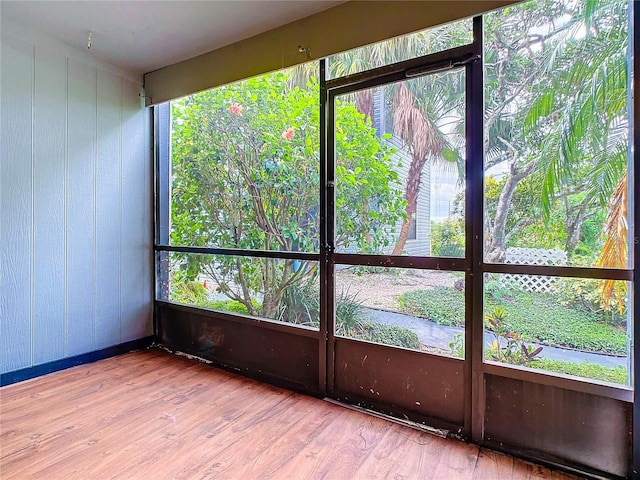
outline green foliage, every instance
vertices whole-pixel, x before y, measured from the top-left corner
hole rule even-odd
[[[449,218],[442,221],[431,223],[431,254],[435,256],[452,257],[465,257],[465,228],[464,221],[460,218]]]
[[[608,323],[616,327],[626,328],[627,314],[626,297],[623,297],[623,308],[621,313],[618,304],[618,300],[612,297],[603,305],[602,286],[602,282],[591,279],[567,278],[560,278],[554,285],[554,290],[558,294],[561,304],[585,312],[600,316]]]
[[[318,251],[319,132],[319,89],[317,81],[312,80],[304,87],[290,88],[288,73],[277,72],[199,93],[172,103],[172,174],[171,243],[175,245],[208,246],[258,250]],[[336,196],[336,206],[349,221],[337,229],[337,246],[358,243],[362,250],[379,253],[389,240],[383,226],[394,225],[401,216],[404,203],[390,148],[379,138],[369,122],[350,104],[338,101],[336,105],[336,127],[341,132],[336,141],[338,164],[336,168],[340,183]],[[219,293],[245,305],[250,314],[259,314],[267,318],[277,318],[279,306],[288,287],[300,281],[312,268],[308,263],[273,259],[241,259],[228,256],[173,254],[174,265],[182,279],[193,280],[202,274],[216,281]],[[251,302],[257,298],[261,299],[261,311],[256,311]]]
[[[458,358],[465,358],[465,339],[463,334],[457,334],[453,336],[453,341],[449,343],[449,347],[451,352],[451,355]]]
[[[584,27],[585,35],[566,38],[556,46],[546,69],[552,72],[530,108],[524,123],[525,134],[541,131],[548,133],[541,143],[541,169],[544,180],[541,195],[543,214],[550,217],[551,206],[558,193],[567,185],[581,185],[587,196],[600,206],[606,205],[627,164],[626,152],[628,135],[625,116],[627,107],[627,3],[614,0],[600,0],[587,2],[588,8],[576,8],[569,23],[576,29]]]
[[[395,224],[403,216],[406,203],[402,197],[401,185],[397,171],[400,164],[392,160],[391,154],[393,150],[384,143],[380,142],[370,122],[351,104],[338,102],[336,117],[336,189],[335,208],[339,215],[336,220],[336,249],[354,247],[361,253],[380,253],[392,240]]]
[[[627,370],[624,366],[609,367],[586,361],[579,363],[564,361],[553,360],[542,358],[536,358],[535,360],[524,364],[528,367],[550,372],[576,376],[584,378],[625,385],[627,384]],[[464,343],[464,335],[458,333],[449,345],[451,351],[451,355],[458,358],[464,358],[465,354]],[[485,358],[490,359],[495,359],[492,350],[485,350]]]
[[[319,294],[318,290],[312,281],[302,282],[294,282],[284,293],[278,308],[278,313],[277,320],[285,322],[310,326],[318,328],[319,322]]]
[[[348,331],[345,335],[353,338],[378,343],[414,349],[419,349],[421,344],[417,335],[411,330],[401,327],[383,324],[371,321],[362,321],[357,324],[353,330]]]
[[[494,306],[492,310],[485,314],[485,329],[493,334],[494,340],[485,351],[485,358],[514,365],[530,365],[542,351],[543,347],[539,346],[536,348],[526,344],[518,333],[511,330],[505,321],[507,314],[506,310],[499,306]]]
[[[398,304],[401,311],[427,319],[441,325],[460,326],[464,326],[465,316],[465,312],[464,293],[453,288],[442,286],[437,286],[430,290],[419,290],[403,293],[398,298]]]
[[[555,346],[567,347],[587,351],[620,354],[626,354],[626,333],[603,322],[603,316],[561,305],[557,297],[551,294],[514,291],[512,299],[504,301],[504,306],[510,311],[509,322],[510,328],[520,333],[522,337],[528,340]],[[493,308],[495,304],[489,298],[487,309]]]
[[[368,317],[361,302],[357,298],[357,294],[350,294],[348,289],[338,292],[336,300],[336,333],[349,336],[355,331],[360,323]]]
[[[184,281],[174,280],[172,283],[171,300],[178,303],[203,307],[221,311],[245,314],[250,314],[247,306],[235,300],[209,300],[210,291],[209,293],[203,284],[197,281]],[[253,300],[252,304],[255,311],[259,311],[261,306],[257,300]]]
[[[523,340],[554,346],[573,348],[586,351],[625,355],[626,351],[627,338],[624,330],[612,326],[606,323],[602,314],[585,311],[563,305],[559,301],[558,297],[551,294],[526,292],[513,289],[510,294],[502,296],[499,302],[487,295],[485,308],[489,311],[498,305],[502,305],[510,313],[506,323],[508,330],[518,332]],[[398,302],[403,312],[425,318],[440,324],[462,326],[464,321],[464,293],[453,288],[440,286],[430,290],[419,290],[402,294]]]
[[[579,363],[544,359],[540,359],[528,366],[534,368],[542,370],[596,380],[623,385],[627,385],[627,371],[624,366],[608,367],[586,361]]]
[[[228,312],[244,314],[249,314],[247,306],[241,303],[234,300],[217,300],[208,302],[204,305],[205,307],[217,310]],[[260,304],[257,300],[253,300],[253,306],[256,311],[259,311],[260,307]]]
[[[510,288],[492,276],[488,276],[485,282],[485,293],[490,300],[495,303],[498,304],[508,299],[512,299],[515,286]]]
[[[579,363],[564,361],[553,360],[542,358],[536,358],[535,360],[524,364],[528,367],[550,372],[576,376],[578,377],[625,385],[627,383],[627,370],[624,366],[609,367],[586,361]],[[451,351],[451,355],[458,358],[464,358],[465,354],[464,343],[464,335],[458,333],[449,345]],[[495,359],[492,350],[485,350],[485,358],[490,359]]]
[[[487,172],[486,193],[488,258],[492,261],[502,261],[507,246],[565,249],[572,265],[574,252],[590,258],[590,266],[594,265],[603,240],[604,211],[611,202],[612,195],[628,164],[628,13],[629,3],[616,0],[591,0],[587,2],[567,2],[540,0],[520,4],[485,16],[485,102],[487,139],[486,160]],[[492,168],[501,164],[499,178],[491,179]],[[538,40],[533,32],[546,31]]]
[[[554,214],[545,221],[540,214],[539,200],[540,180],[536,177],[529,177],[522,180],[515,189],[509,205],[509,210],[506,220],[505,228],[508,233],[507,247],[541,248],[548,249],[564,249],[567,235],[566,228],[566,213],[561,205],[555,205]],[[485,213],[491,219],[495,218],[501,193],[506,183],[506,178],[497,179],[488,175],[485,180]]]
[[[339,292],[336,299],[336,334],[367,341],[408,348],[419,349],[421,345],[417,335],[410,330],[400,327],[382,324],[369,320],[365,309],[357,298],[357,294],[352,294],[347,290]],[[319,295],[316,287],[310,283],[305,284],[295,284],[287,290],[280,307],[281,315],[279,320],[316,327],[318,326],[319,304]]]
[[[171,283],[171,293],[170,299],[175,302],[187,304],[204,306],[207,301],[207,297],[208,293],[203,284],[197,281],[178,281],[174,279]]]

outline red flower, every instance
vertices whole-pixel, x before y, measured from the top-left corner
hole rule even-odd
[[[229,111],[237,116],[240,116],[242,112],[243,106],[237,103],[233,103],[228,109]]]
[[[295,133],[295,129],[292,127],[290,127],[282,133],[281,137],[289,141],[293,138]]]

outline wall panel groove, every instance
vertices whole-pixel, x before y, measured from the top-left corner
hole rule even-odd
[[[68,262],[68,255],[66,247],[68,240],[68,234],[67,236],[69,222],[68,220],[69,190],[68,186],[69,170],[69,152],[67,139],[69,130],[69,73],[69,59],[65,57],[65,124],[64,143],[65,153],[64,176],[64,247],[64,269],[63,273],[64,281],[64,318],[63,341],[63,355],[65,358],[68,354]]]
[[[30,251],[30,274],[31,278],[30,293],[30,307],[31,344],[30,346],[31,354],[30,363],[34,364],[34,320],[35,298],[34,292],[35,286],[35,264],[34,260],[35,248],[34,244],[35,238],[35,181],[31,181],[31,206]],[[35,123],[36,117],[35,106],[36,72],[36,50],[34,45],[32,48],[32,56],[31,105],[31,175],[33,179],[35,167]]]

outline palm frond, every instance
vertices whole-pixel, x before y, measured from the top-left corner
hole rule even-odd
[[[598,259],[598,266],[602,268],[617,268],[621,269],[628,268],[628,178],[626,172],[619,182],[612,196],[605,226],[606,239]],[[610,303],[611,298],[615,295],[620,312],[623,312],[627,288],[626,282],[613,280],[605,280],[601,282],[602,288],[602,304],[606,309]]]

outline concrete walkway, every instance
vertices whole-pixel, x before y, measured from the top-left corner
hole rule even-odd
[[[366,308],[370,315],[370,318],[376,322],[406,328],[416,333],[421,342],[426,345],[448,350],[451,343],[456,335],[464,332],[463,328],[440,325],[428,320],[408,315]],[[626,357],[620,357],[574,350],[542,345],[543,349],[539,356],[541,358],[579,363],[586,361],[599,364],[607,367],[626,366],[627,361]],[[485,341],[489,344],[493,343],[494,337],[489,333],[485,333]],[[538,344],[530,343],[535,348]]]

